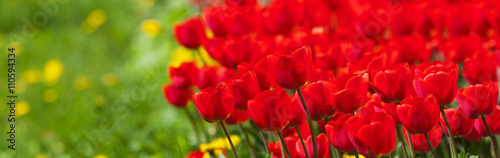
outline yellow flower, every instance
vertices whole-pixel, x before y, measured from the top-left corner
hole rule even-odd
[[[106,104],[106,100],[103,96],[99,95],[100,96],[96,96],[94,99],[94,100],[96,104],[96,105],[101,107],[105,105]]]
[[[116,85],[117,83],[117,78],[115,74],[114,73],[111,73],[107,74],[101,77],[101,82],[104,86],[108,87],[112,87]]]
[[[107,20],[107,16],[105,11],[102,9],[94,9],[83,22],[82,25],[83,29],[88,33],[92,33],[98,28]]]
[[[51,59],[45,63],[44,74],[44,78],[47,84],[55,84],[58,80],[63,70],[63,66],[59,60],[57,59]]]
[[[346,154],[342,156],[344,157],[342,158],[356,158],[356,156],[354,155],[350,155]],[[358,153],[359,158],[365,158],[363,155],[359,154]]]
[[[58,95],[57,91],[53,90],[54,89],[50,89],[45,91],[43,97],[44,95],[44,100],[49,103],[51,103],[57,100],[58,99]]]
[[[15,48],[14,53],[16,56],[16,57],[22,54],[23,50],[23,45],[22,47],[21,42],[17,41],[12,41],[14,42],[10,42],[7,46],[7,48]]]
[[[226,138],[218,138],[207,144],[200,144],[199,147],[202,152],[219,149],[223,148],[228,149],[230,149],[231,148],[229,142]],[[240,143],[241,139],[236,135],[230,135],[231,139],[234,145],[235,146],[236,146]]]
[[[93,158],[107,158],[107,156],[102,154],[98,155],[97,155]]]
[[[144,20],[141,24],[141,27],[144,32],[152,36],[157,36],[161,31],[161,27],[158,21],[153,19],[146,19],[148,20]]]
[[[88,88],[92,87],[93,84],[90,78],[85,76],[86,77],[82,77],[75,79],[73,83],[76,90],[80,91]]]
[[[29,84],[33,84],[40,83],[41,81],[41,72],[37,70],[28,70],[23,72],[21,77],[25,82]]]
[[[30,111],[30,107],[28,103],[24,101],[22,101],[18,103],[16,107],[17,109],[16,108],[16,113],[18,116],[22,116],[26,114]]]
[[[51,156],[41,155],[37,155],[36,158],[47,158]]]

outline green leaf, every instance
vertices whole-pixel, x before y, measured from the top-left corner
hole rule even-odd
[[[272,153],[270,153],[266,155],[265,158],[271,158],[272,157]]]
[[[221,153],[219,153],[218,158],[227,158]]]
[[[462,151],[459,155],[458,153],[458,158],[478,158],[478,155],[473,155],[470,153],[466,151]]]

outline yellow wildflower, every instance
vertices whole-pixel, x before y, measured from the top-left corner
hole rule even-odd
[[[154,37],[155,36],[157,36],[161,31],[161,27],[158,21],[153,19],[149,19],[145,20],[141,23],[141,27],[144,32]]]
[[[58,80],[63,70],[63,66],[59,60],[57,59],[51,59],[45,63],[44,74],[44,78],[47,84],[55,84]]]

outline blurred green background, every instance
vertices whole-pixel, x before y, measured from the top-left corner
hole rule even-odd
[[[2,82],[0,101],[4,103],[0,108],[1,115],[0,122],[0,158],[17,157],[57,158],[73,157],[183,157],[189,152],[198,148],[190,125],[184,112],[167,104],[161,91],[161,86],[168,82],[167,67],[172,57],[172,52],[179,47],[173,38],[172,25],[190,16],[199,14],[199,8],[194,6],[187,0],[108,0],[104,1],[40,0],[6,1],[0,1],[0,47],[3,52],[1,57],[2,63],[7,63],[7,48],[14,47],[16,51],[16,90],[18,96],[16,110],[16,151],[8,149],[7,133],[9,124],[6,119],[10,109],[7,104],[7,82]],[[1,73],[7,74],[7,64],[0,64]],[[223,136],[211,127],[212,133],[219,137]],[[245,143],[241,143],[238,148],[246,151]],[[231,133],[237,133],[237,127],[230,127]],[[7,75],[1,75],[2,81],[7,81]],[[194,106],[189,106],[190,110],[196,115]]]

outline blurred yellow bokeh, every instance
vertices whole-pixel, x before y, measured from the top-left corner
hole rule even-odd
[[[18,116],[22,116],[26,114],[30,111],[30,107],[28,103],[26,101],[22,101],[18,103],[16,107],[17,107],[16,114]]]
[[[141,27],[144,32],[154,37],[158,35],[161,31],[161,26],[157,20],[151,19],[146,19],[148,20],[144,20],[141,24]]]
[[[82,25],[83,29],[88,33],[92,33],[103,24],[107,20],[107,16],[106,12],[102,9],[94,9],[83,22]]]
[[[79,91],[84,90],[93,86],[93,82],[92,81],[89,77],[85,76],[84,77],[80,77],[74,80],[73,84],[75,88],[75,89]]]
[[[107,74],[101,77],[101,81],[102,85],[103,85],[107,87],[112,87],[116,85],[117,83],[117,78],[116,74],[112,73],[108,73],[110,74]]]
[[[105,155],[99,154],[101,155],[97,155],[93,158],[107,158],[107,156]]]
[[[37,70],[26,70],[28,71],[24,71],[21,76],[22,80],[23,80],[28,84],[33,84],[40,83],[41,81],[41,72]]]
[[[104,96],[99,95],[95,97],[94,100],[97,106],[101,107],[105,105],[106,103],[106,98],[102,97]]]
[[[199,147],[202,152],[210,151],[213,150],[222,148],[226,149],[230,149],[231,148],[229,142],[226,138],[218,138],[207,144],[200,144]],[[236,135],[231,135],[230,137],[232,141],[234,146],[236,146],[240,143],[241,139]]]
[[[50,103],[55,102],[58,98],[58,93],[57,91],[53,89],[48,89],[50,90],[46,90],[43,95],[45,102]]]
[[[46,83],[51,85],[57,83],[58,80],[61,75],[63,70],[63,66],[59,60],[57,59],[51,59],[45,63],[44,72],[44,78]]]

